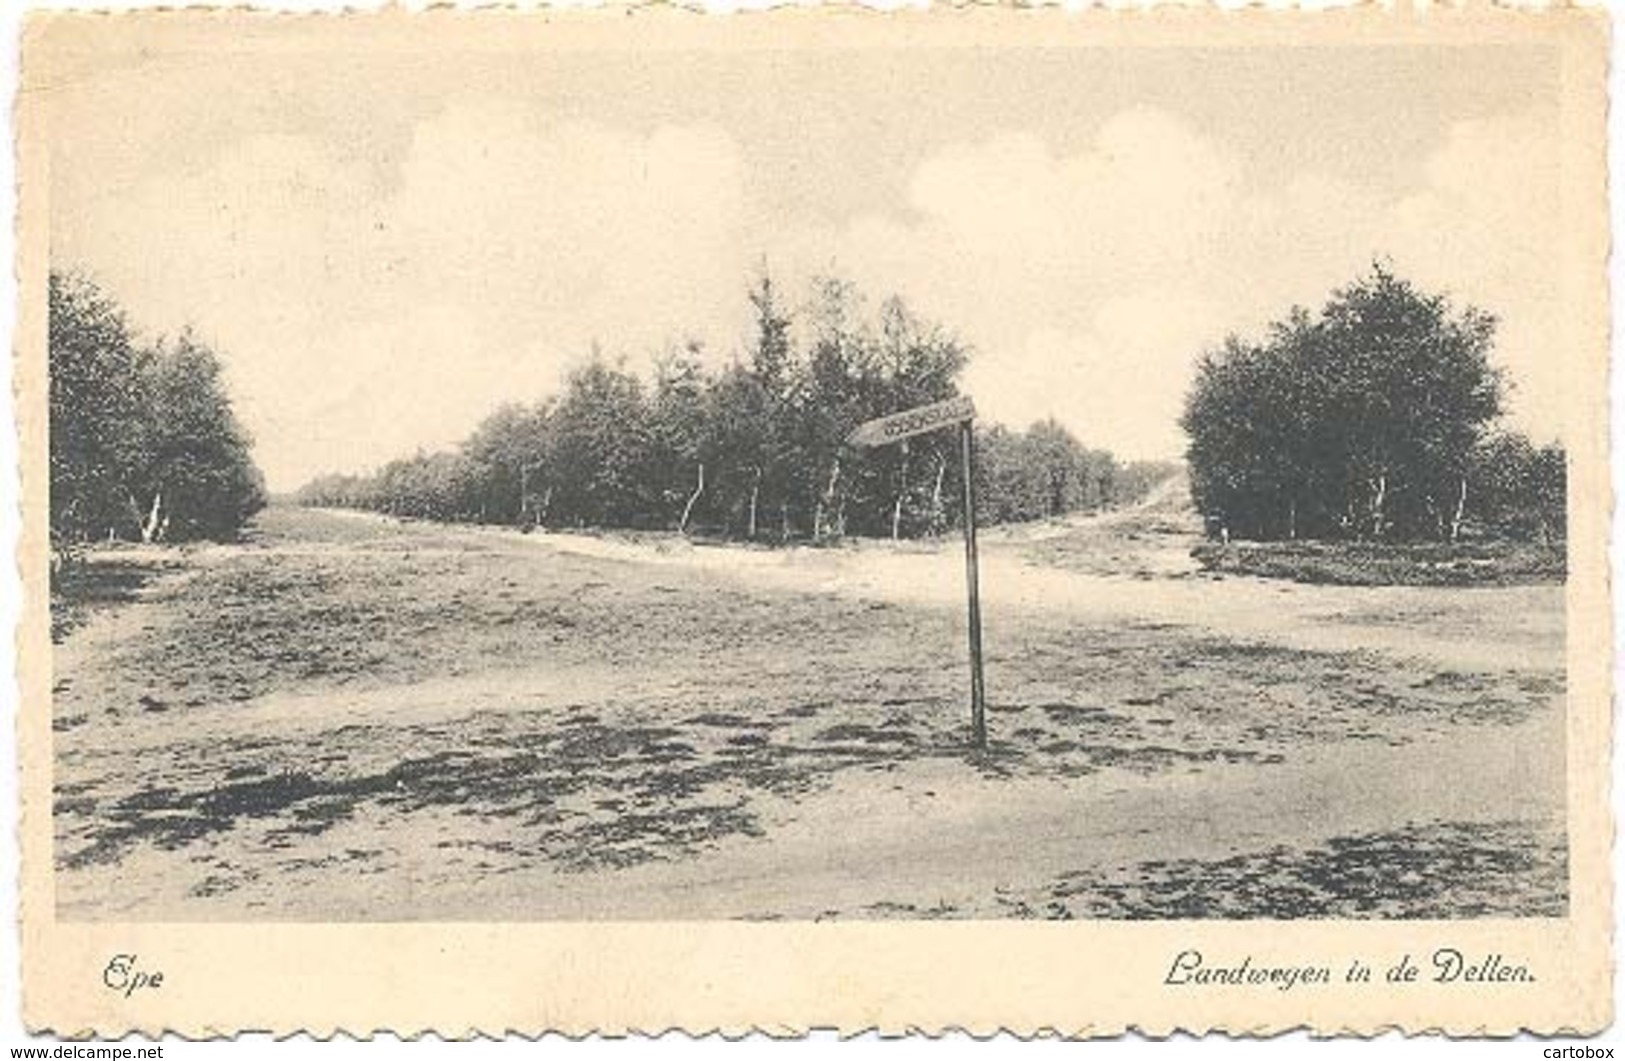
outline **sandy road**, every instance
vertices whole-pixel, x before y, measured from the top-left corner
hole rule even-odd
[[[1238,915],[1451,916],[1454,909],[1546,913],[1562,905],[1562,593],[1558,589],[1346,590],[1167,574],[1120,578],[1047,566],[1033,547],[1074,533],[991,535],[985,575],[995,746],[986,762],[963,750],[962,566],[954,544],[775,552],[389,523],[369,517],[272,511],[249,546],[200,550],[69,637],[57,654],[59,904],[66,917],[360,918],[1189,916],[1191,881],[1236,879],[1208,890]],[[1138,570],[1175,571],[1180,539],[1089,525],[1085,547],[1130,550]],[[1496,884],[1492,898],[1461,892],[1466,877]]]
[[[1389,829],[1425,818],[1474,824],[1559,816],[1563,797],[1561,743],[1546,720],[1504,732],[1435,737],[1401,749],[1363,747],[1268,769],[1222,766],[1194,775],[1003,781],[966,776],[962,768],[941,763],[916,764],[882,775],[855,775],[808,801],[769,810],[783,816],[763,839],[730,845],[683,860],[649,862],[617,871],[613,888],[595,876],[531,867],[485,879],[455,872],[340,879],[302,888],[301,917],[372,919],[382,910],[410,909],[427,919],[680,919],[747,918],[811,919],[909,913],[961,917],[1009,917],[1013,899],[1069,875],[1107,873],[1117,867],[1171,857],[1200,860]],[[244,893],[249,902],[277,902],[267,887]]]
[[[981,591],[987,625],[995,625],[1003,613],[1046,612],[1081,622],[1168,623],[1227,637],[1261,641],[1319,651],[1363,650],[1427,658],[1466,668],[1551,665],[1563,653],[1562,588],[1551,586],[1469,588],[1314,586],[1252,578],[1200,577],[1189,557],[1192,535],[1168,535],[1141,548],[1135,560],[1165,574],[1157,578],[1087,574],[1045,566],[1028,555],[1033,536],[993,539],[981,548]],[[661,567],[693,569],[789,592],[824,593],[937,607],[964,607],[964,561],[953,538],[927,552],[912,544],[869,543],[845,550],[799,548],[783,551],[746,551],[673,543],[661,548],[582,535],[548,534],[523,539],[539,549]],[[1065,526],[1052,528],[1048,537],[1067,533]]]
[[[402,915],[439,920],[782,918],[799,919],[915,912],[978,917],[1008,916],[1010,899],[1072,874],[1107,874],[1114,868],[1170,857],[1210,861],[1240,852],[1309,845],[1327,838],[1371,833],[1424,820],[1496,824],[1515,818],[1547,823],[1562,816],[1562,740],[1550,715],[1512,728],[1433,736],[1398,749],[1384,745],[1341,749],[1266,768],[1229,764],[1173,775],[1106,774],[1077,779],[988,779],[943,761],[907,764],[892,772],[852,775],[805,801],[766,800],[763,811],[773,822],[763,838],[731,843],[679,860],[646,862],[615,871],[612,880],[535,863],[487,875],[465,860],[450,860],[432,841],[444,828],[472,838],[503,829],[442,813],[426,815],[395,837],[397,865],[373,873],[310,873],[313,867],[344,865],[344,852],[375,848],[387,819],[365,815],[335,828],[299,853],[300,873],[264,875],[217,902],[202,904],[188,894],[146,895],[128,905],[129,915],[150,919],[251,917],[270,910],[302,919],[375,920]],[[160,873],[158,852],[141,853],[130,867]]]

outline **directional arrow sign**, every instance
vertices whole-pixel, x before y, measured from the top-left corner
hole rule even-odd
[[[849,445],[860,447],[874,447],[897,442],[910,437],[973,418],[976,412],[970,396],[961,396],[952,399],[916,408],[866,422],[857,427],[847,439]]]
[[[985,749],[987,741],[982,657],[978,562],[976,541],[975,436],[970,420],[975,416],[974,406],[969,396],[960,397],[916,408],[863,423],[846,440],[853,447],[877,447],[954,424],[960,425],[965,549],[966,554],[968,639],[971,670],[972,742],[977,749]]]

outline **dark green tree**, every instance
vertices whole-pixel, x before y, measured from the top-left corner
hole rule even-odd
[[[942,533],[962,517],[958,438],[948,429],[913,438],[902,444],[854,453],[845,443],[852,429],[867,419],[954,397],[970,351],[949,332],[912,314],[899,298],[887,299],[871,317],[857,288],[841,280],[820,280],[799,320],[806,332],[799,339],[771,281],[764,277],[748,292],[755,323],[733,365],[713,374],[696,343],[658,357],[652,387],[597,355],[569,378],[558,401],[499,407],[454,454],[395,460],[371,476],[324,476],[299,491],[307,504],[355,505],[407,516],[509,523],[704,530],[750,539],[790,540],[851,534],[900,537]],[[1053,420],[1017,435],[998,428],[983,432],[983,518],[1032,519],[1101,506],[1127,496],[1111,454],[1087,449]]]
[[[1296,308],[1257,345],[1231,337],[1222,347],[1203,356],[1182,417],[1194,500],[1211,522],[1240,537],[1266,539],[1304,536],[1382,539],[1452,538],[1461,528],[1471,455],[1500,409],[1502,378],[1489,362],[1495,320],[1473,307],[1457,313],[1444,296],[1424,294],[1380,265],[1366,277],[1333,295],[1317,318]]]
[[[251,458],[250,439],[236,419],[221,374],[221,364],[216,354],[187,330],[171,345],[160,345],[149,364],[146,391],[147,409],[146,462],[134,479],[133,495],[140,499],[146,514],[141,527],[143,539],[230,538],[266,501],[263,478]]]
[[[82,275],[53,273],[49,280],[49,325],[50,506],[52,539],[60,549],[100,536],[150,541],[232,537],[266,501],[263,480],[251,457],[249,437],[235,416],[217,355],[187,330],[174,343],[140,347],[115,302]]]
[[[549,503],[551,486],[547,473],[550,463],[550,403],[527,404],[505,403],[483,421],[462,447],[464,454],[475,464],[480,482],[479,514],[481,521],[532,526],[542,521]]]
[[[554,521],[584,525],[639,527],[662,523],[665,510],[654,497],[649,478],[650,428],[642,385],[636,377],[608,363],[596,352],[591,361],[569,375],[564,394],[552,418],[552,456],[549,479],[554,488]]]
[[[1471,457],[1467,479],[1468,516],[1478,522],[1483,531],[1501,537],[1552,543],[1565,539],[1566,517],[1566,453],[1557,443],[1537,447],[1521,432],[1497,431],[1482,441]]]
[[[49,477],[51,538],[60,549],[96,536],[132,534],[140,518],[132,512],[130,492],[132,481],[146,462],[148,447],[144,392],[146,355],[138,350],[122,310],[90,281],[81,275],[52,273],[49,278],[48,337]]]
[[[661,510],[674,513],[677,530],[686,533],[695,510],[707,493],[707,463],[714,494],[718,470],[715,456],[707,448],[708,381],[702,368],[702,351],[698,343],[691,343],[683,350],[666,352],[657,366],[655,388],[647,419],[649,452],[645,464]]]

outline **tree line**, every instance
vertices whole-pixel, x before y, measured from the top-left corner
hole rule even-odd
[[[820,280],[800,313],[791,314],[770,278],[763,277],[748,292],[755,323],[742,351],[727,367],[712,371],[697,343],[663,353],[649,381],[598,354],[569,375],[561,394],[534,403],[503,405],[455,449],[394,460],[369,475],[322,475],[295,495],[306,505],[352,507],[417,518],[526,526],[672,529],[760,541],[820,540],[848,535],[906,538],[942,533],[961,519],[961,474],[954,432],[936,432],[880,449],[853,451],[844,440],[863,420],[958,396],[958,378],[971,356],[967,347],[940,326],[917,317],[895,296],[868,314],[862,294],[843,280]],[[979,517],[991,521],[1029,520],[1134,500],[1166,469],[1120,464],[1109,452],[1088,448],[1052,419],[1019,433],[999,427],[979,431]]]
[[[219,356],[188,329],[172,340],[140,341],[116,301],[83,274],[51,272],[48,282],[49,501],[52,548],[60,559],[91,540],[176,541],[231,538],[266,501],[263,479],[252,459],[249,436],[238,421],[225,388]]]
[[[1188,462],[1194,499],[1214,532],[1259,540],[1303,538],[1457,542],[1466,533],[1522,539],[1558,540],[1565,536],[1566,462],[1560,445],[1538,445],[1499,423],[1507,384],[1491,360],[1496,320],[1473,306],[1459,311],[1442,295],[1424,293],[1379,263],[1368,275],[1333,293],[1318,315],[1296,307],[1257,343],[1233,336],[1201,358],[1181,422],[1189,437]]]

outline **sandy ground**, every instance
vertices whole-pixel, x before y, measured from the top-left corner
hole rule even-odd
[[[364,515],[271,508],[244,545],[96,554],[106,591],[56,647],[53,707],[59,914],[67,918],[196,919],[1557,916],[1565,911],[1563,593],[1556,587],[1444,589],[1319,587],[1200,575],[1188,561],[1192,526],[1174,497],[1132,512],[985,533],[982,576],[992,748],[969,752],[960,542],[781,550],[691,545],[674,539],[549,535],[400,523]]]

